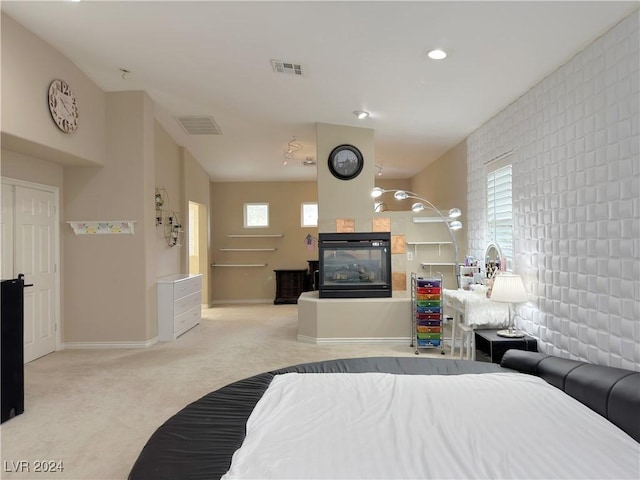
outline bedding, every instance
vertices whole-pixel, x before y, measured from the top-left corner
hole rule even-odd
[[[246,433],[247,422],[259,403],[272,385],[276,388],[285,374],[296,373],[306,381],[314,381],[322,376],[306,374],[354,374],[373,373],[392,374],[392,385],[385,389],[394,392],[394,381],[405,382],[404,377],[437,381],[466,377],[479,381],[497,374],[519,371],[542,378],[551,386],[575,398],[620,428],[636,441],[640,441],[640,373],[587,364],[531,352],[509,350],[503,358],[503,367],[490,363],[419,357],[379,357],[333,360],[291,366],[253,376],[214,391],[189,405],[165,422],[149,439],[132,468],[128,478],[132,480],[152,479],[209,480],[238,474],[232,467],[232,457],[245,443],[248,447],[253,441]],[[530,443],[546,443],[555,433],[556,425],[533,433],[539,427],[521,416],[512,420],[525,421],[515,432],[509,433],[512,418],[506,415],[482,431],[475,427],[481,421],[485,421],[491,411],[480,410],[477,405],[461,411],[448,401],[427,401],[430,393],[412,401],[410,412],[425,415],[431,409],[446,409],[447,419],[442,418],[444,433],[458,429],[481,446],[488,438],[497,446],[492,454],[503,463],[536,460],[538,464],[549,463],[549,459],[539,457],[526,442],[519,446],[513,456],[497,455],[512,444],[499,439],[514,434],[531,439]],[[416,416],[407,421],[404,409],[393,408],[384,418],[404,418],[402,431],[395,438],[409,446],[404,454],[419,462],[425,462],[425,453],[438,444],[434,441],[437,431],[423,438],[425,420]],[[464,442],[448,445],[449,463],[455,463],[462,451],[482,468],[500,468],[497,464],[485,465],[482,454]],[[359,412],[360,416],[376,416],[389,400],[376,400],[376,394],[357,395],[359,389],[351,389],[357,400],[376,405],[371,413],[368,406]],[[567,459],[562,462],[574,465],[583,461],[582,426]],[[378,447],[365,450],[369,437],[351,442],[369,454],[362,463],[377,462]],[[541,414],[555,409],[541,400],[537,404]],[[478,393],[467,388],[461,396],[473,401]],[[282,389],[282,400],[289,400],[292,388]],[[342,423],[336,433],[337,438],[347,431]],[[319,407],[310,404],[306,412],[315,412]],[[399,469],[411,468],[403,458]],[[526,472],[525,478],[533,478],[536,472]],[[400,388],[402,399],[405,395],[404,382]],[[319,475],[307,469],[308,474],[319,479]],[[314,390],[312,397],[322,393],[323,389]],[[505,394],[500,401],[501,406],[509,395]],[[433,468],[433,457],[426,468]],[[280,422],[283,429],[288,428],[286,422]],[[272,461],[283,455],[281,450]],[[278,415],[284,416],[286,412],[282,410]],[[626,456],[622,464],[629,463]],[[427,390],[444,390],[439,387]],[[630,448],[622,441],[623,448]],[[447,446],[444,441],[439,447]]]
[[[540,378],[518,373],[506,373],[416,376],[379,373],[331,374],[313,374],[287,373],[274,378],[247,421],[247,435],[241,448],[234,454],[230,470],[222,478],[226,480],[249,478],[303,479],[308,478],[423,479],[550,478],[637,479],[640,475],[640,445],[614,425]]]

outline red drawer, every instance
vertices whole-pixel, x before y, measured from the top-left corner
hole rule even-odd
[[[417,294],[422,295],[438,295],[441,293],[441,289],[438,287],[417,287]]]

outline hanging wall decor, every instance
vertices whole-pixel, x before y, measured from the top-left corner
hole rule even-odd
[[[135,221],[68,221],[67,223],[70,225],[76,235],[110,234],[134,234],[134,229]]]

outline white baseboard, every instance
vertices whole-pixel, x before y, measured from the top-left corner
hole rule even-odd
[[[308,343],[321,345],[338,344],[383,344],[404,345],[408,346],[411,342],[411,337],[367,337],[345,338],[318,338],[301,335],[297,335],[297,341],[304,343]]]
[[[157,343],[159,338],[155,337],[145,342],[137,341],[104,342],[66,342],[61,345],[61,349],[108,349],[119,348],[117,349],[126,348],[147,348]]]
[[[273,304],[274,299],[238,299],[236,300],[215,300],[211,302],[211,307],[218,305],[228,305],[259,304]]]

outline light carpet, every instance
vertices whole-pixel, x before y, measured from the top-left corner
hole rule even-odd
[[[148,438],[165,421],[188,404],[210,392],[235,381],[263,372],[295,364],[332,359],[374,356],[414,356],[414,349],[406,345],[311,345],[297,341],[297,305],[219,306],[203,310],[202,323],[174,342],[162,342],[146,349],[110,349],[66,350],[53,353],[25,365],[25,412],[0,426],[2,467],[0,475],[4,479],[63,479],[108,480],[125,479]],[[60,472],[35,472],[36,463],[41,461],[61,462],[64,470]],[[441,357],[439,349],[421,351],[421,355]]]

